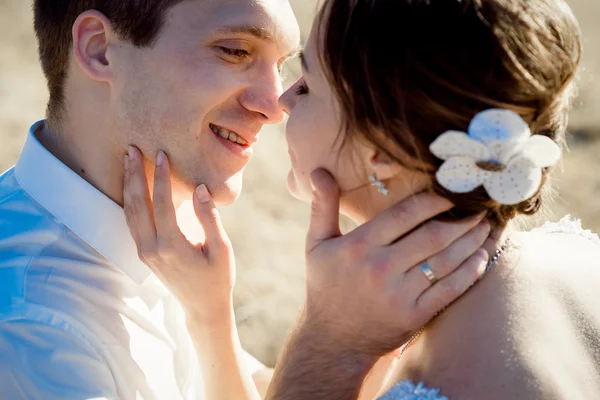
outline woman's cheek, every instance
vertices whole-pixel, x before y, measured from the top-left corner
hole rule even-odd
[[[310,202],[312,195],[310,184],[309,175],[306,170],[296,163],[292,163],[292,168],[289,172],[288,177],[288,188],[291,194],[298,199],[304,201]]]
[[[299,132],[295,130],[290,118],[286,132],[286,137],[288,144],[288,151],[291,163],[291,170],[288,175],[288,188],[293,196],[301,200],[306,200],[310,200],[310,189],[309,172],[307,172],[309,168],[307,164],[305,144],[306,140]]]

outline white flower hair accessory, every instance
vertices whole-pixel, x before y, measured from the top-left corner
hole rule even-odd
[[[468,193],[482,185],[493,200],[503,205],[514,205],[529,199],[539,190],[542,180],[542,168],[554,166],[561,158],[561,149],[551,138],[541,135],[532,135],[527,123],[515,112],[502,109],[490,109],[475,115],[468,128],[468,133],[457,131],[448,131],[439,136],[430,146],[431,152],[437,157],[445,161],[436,174],[437,181],[446,189],[455,193]]]

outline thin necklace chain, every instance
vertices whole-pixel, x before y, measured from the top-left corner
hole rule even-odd
[[[512,246],[512,242],[510,237],[508,237],[501,247],[496,250],[493,257],[489,260],[485,270],[483,274],[470,286],[468,290],[469,290],[485,277],[490,270],[495,265],[502,255],[508,248]],[[433,318],[422,327],[418,331],[413,334],[403,347],[398,358],[400,358],[404,353],[421,335],[424,331],[430,324],[433,321],[449,307],[448,305],[436,313]]]

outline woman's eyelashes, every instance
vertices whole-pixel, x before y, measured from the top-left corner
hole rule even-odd
[[[299,82],[295,90],[296,95],[305,95],[309,93],[309,91],[308,87],[305,82],[301,82],[303,81]]]

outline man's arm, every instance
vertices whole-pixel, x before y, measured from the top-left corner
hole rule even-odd
[[[276,373],[271,384],[267,399],[278,400],[320,399],[337,400],[357,399],[360,394],[363,382],[378,358],[360,355],[349,349],[345,349],[333,340],[321,335],[301,322],[290,337],[279,359],[276,369]]]
[[[85,343],[75,335],[55,327],[22,320],[0,322],[0,398],[9,400],[47,400],[118,399],[117,391],[113,377],[108,367],[89,345]]]

